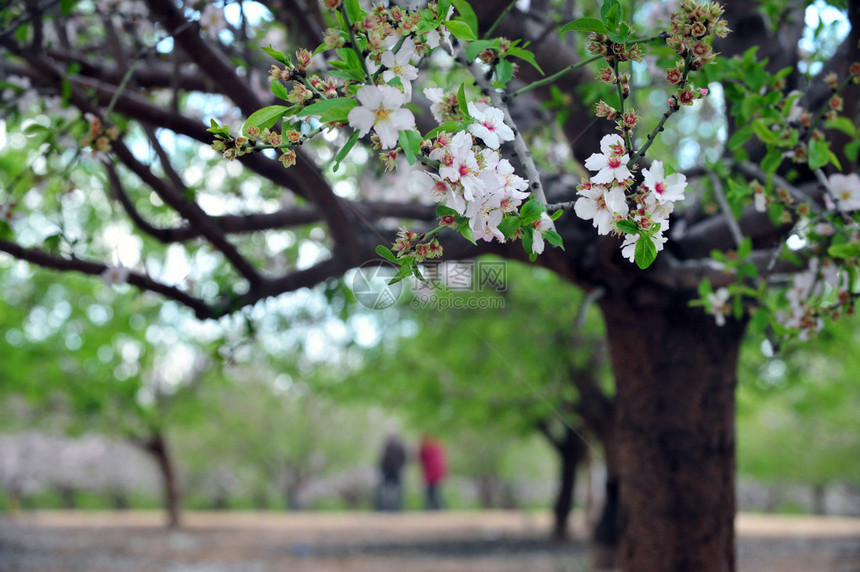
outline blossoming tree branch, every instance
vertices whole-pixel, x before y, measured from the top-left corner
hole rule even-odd
[[[537,262],[591,292],[599,292],[616,386],[617,487],[624,516],[618,555],[625,570],[734,570],[734,396],[738,348],[747,328],[774,341],[807,337],[853,306],[856,299],[860,181],[858,174],[858,1],[842,6],[848,30],[825,55],[796,50],[805,29],[803,3],[769,2],[767,16],[756,3],[727,0],[724,7],[684,0],[667,12],[665,3],[513,2],[446,0],[424,4],[374,6],[360,2],[148,0],[33,0],[0,10],[0,99],[3,107],[0,154],[0,264],[24,260],[32,268],[99,276],[112,288],[137,288],[189,308],[201,320],[238,314],[288,292],[331,282],[366,261],[397,265],[403,279],[440,259],[457,260],[489,253]],[[668,138],[682,121],[704,121],[708,115],[722,119],[725,135],[708,143],[696,163],[680,169],[677,138]]]

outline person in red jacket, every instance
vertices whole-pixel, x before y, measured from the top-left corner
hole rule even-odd
[[[440,510],[443,505],[441,497],[441,482],[447,474],[447,465],[444,451],[440,442],[425,433],[421,438],[419,449],[419,457],[422,465],[424,480],[426,487],[426,509],[431,510]]]

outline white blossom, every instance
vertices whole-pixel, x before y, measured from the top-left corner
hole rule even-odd
[[[398,143],[398,134],[400,130],[407,130],[415,127],[415,120],[411,111],[401,108],[406,102],[406,97],[403,92],[392,86],[382,85],[367,85],[357,90],[356,97],[361,105],[349,111],[348,120],[350,126],[359,131],[361,136],[366,135],[372,127],[379,137],[382,148],[388,149],[396,147]]]

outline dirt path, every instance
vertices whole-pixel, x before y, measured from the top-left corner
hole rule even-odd
[[[160,572],[379,571],[487,572],[492,571],[567,572],[589,571],[588,545],[580,533],[585,529],[580,514],[574,518],[575,541],[562,545],[545,541],[550,522],[549,514],[506,511],[382,514],[358,513],[187,513],[182,531],[167,531],[162,528],[163,516],[156,512],[103,512],[45,511],[19,515],[16,519],[0,516],[0,572]],[[860,519],[739,515],[738,522],[739,572],[860,572]]]

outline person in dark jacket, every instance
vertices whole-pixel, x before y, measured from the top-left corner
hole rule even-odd
[[[381,479],[377,493],[376,506],[377,510],[386,511],[399,511],[403,509],[403,491],[401,475],[406,459],[406,452],[402,441],[395,430],[390,430],[384,444],[379,465],[381,474]]]

